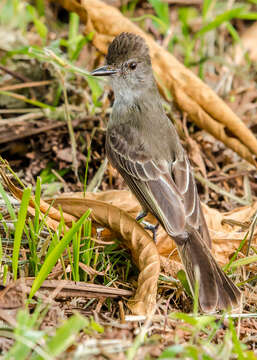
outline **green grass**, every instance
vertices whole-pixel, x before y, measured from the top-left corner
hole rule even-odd
[[[61,322],[59,318],[55,325],[49,328],[42,326],[47,320],[48,313],[53,305],[38,299],[36,295],[39,288],[58,262],[62,267],[62,279],[68,279],[112,286],[119,286],[121,282],[127,287],[133,286],[138,274],[127,251],[120,248],[118,241],[109,245],[99,245],[92,235],[92,225],[89,219],[90,211],[84,214],[69,230],[65,229],[63,219],[56,233],[50,230],[45,217],[40,214],[39,205],[42,194],[42,183],[50,189],[51,185],[58,178],[50,171],[55,166],[51,161],[42,172],[33,189],[35,194],[35,217],[28,217],[28,200],[32,190],[26,186],[20,206],[17,208],[0,183],[0,194],[5,203],[0,219],[2,226],[0,234],[0,276],[2,283],[29,275],[35,278],[25,306],[13,319],[15,324],[0,323],[0,336],[12,339],[14,343],[4,355],[4,359],[49,359],[82,356],[92,356],[105,347],[105,343],[100,341],[108,339],[108,327],[123,332],[122,326],[116,328],[115,324],[119,323],[119,309],[116,301],[108,299],[104,305],[103,314],[107,314],[107,319],[84,317],[76,313]],[[35,91],[36,98],[32,98],[30,93],[1,91],[0,96],[21,100],[28,109],[32,106],[39,108],[46,116],[54,121],[65,119],[63,95],[65,90],[72,99],[77,90],[79,95],[76,99],[75,104],[82,92],[87,91],[89,95],[82,105],[87,113],[94,115],[102,112],[103,83],[90,76],[87,70],[76,65],[82,50],[90,44],[94,34],[82,35],[77,14],[69,14],[67,25],[56,22],[53,25],[47,17],[44,1],[40,0],[31,3],[21,0],[4,1],[0,13],[0,24],[5,27],[7,32],[19,32],[25,41],[31,30],[38,38],[37,45],[30,45],[28,41],[5,50],[0,63],[15,70],[17,65],[24,60],[39,67],[46,66],[56,86],[52,88],[52,97],[42,97]],[[110,348],[115,354],[120,350],[128,360],[133,359],[147,346],[159,346],[166,339],[162,332],[165,324],[170,332],[170,343],[162,350],[160,355],[154,357],[146,355],[146,359],[182,359],[227,360],[237,359],[252,360],[256,357],[239,338],[240,322],[246,315],[253,319],[256,314],[239,314],[233,317],[226,313],[220,315],[198,315],[198,302],[196,296],[193,301],[193,315],[182,312],[168,312],[168,318],[160,305],[159,320],[151,319],[133,326],[128,342],[124,345]],[[122,6],[122,11],[143,27],[150,21],[161,41],[166,39],[172,26],[173,32],[167,44],[168,51],[183,59],[185,65],[191,68],[196,68],[200,77],[204,78],[207,65],[216,60],[228,67],[220,55],[219,40],[220,36],[227,36],[231,45],[241,42],[236,26],[235,19],[256,21],[257,15],[250,5],[257,3],[253,0],[234,4],[232,8],[227,8],[227,1],[204,0],[202,7],[180,7],[177,11],[178,20],[175,25],[171,20],[171,8],[168,3],[158,0],[148,0],[153,11],[138,17],[134,16],[140,3],[134,0]],[[238,255],[246,241],[247,236],[224,269],[234,278],[237,270],[257,261],[256,254],[238,260]],[[180,283],[160,279],[160,284],[178,292],[184,290],[190,294],[184,273],[180,272],[178,276]],[[85,170],[80,177],[84,192],[87,190],[88,176],[94,149],[86,145],[88,150]],[[210,56],[208,49],[210,34],[217,40],[217,51],[219,59]],[[92,311],[96,299],[89,299],[82,306],[80,311]],[[242,286],[250,286],[256,284],[256,276],[249,279],[237,279]],[[80,261],[94,270],[95,274],[88,274],[79,267]],[[160,289],[159,299],[168,304],[171,291],[163,294]],[[71,166],[57,171],[59,175],[64,177],[71,172]],[[99,341],[99,347],[87,345],[86,339]],[[186,331],[188,336],[182,340],[178,335]],[[201,26],[195,30],[193,25],[198,22]],[[71,112],[70,115],[73,120],[78,115]],[[155,333],[151,329],[151,325],[160,331]],[[49,35],[56,32],[57,37],[53,39]],[[218,335],[223,330],[222,341]],[[230,68],[234,74],[237,68]],[[56,303],[60,309],[62,304]],[[128,333],[124,332],[125,339]]]
[[[102,283],[109,287],[115,281],[128,281],[128,273],[131,277],[131,263],[126,261],[128,254],[119,248],[118,244],[107,245],[99,252],[95,247],[94,242],[91,238],[91,223],[88,219],[91,211],[87,211],[67,232],[62,219],[57,233],[53,233],[49,230],[50,240],[46,245],[42,245],[41,232],[46,224],[45,219],[40,213],[39,206],[41,195],[41,182],[38,178],[36,185],[35,201],[36,205],[35,218],[25,223],[29,197],[31,193],[31,188],[25,188],[18,215],[16,215],[10,199],[2,188],[2,194],[6,201],[6,209],[9,209],[15,221],[12,262],[12,275],[15,280],[19,276],[19,269],[24,268],[24,264],[19,260],[21,247],[26,247],[26,243],[22,242],[22,228],[27,239],[30,251],[28,255],[29,271],[28,275],[36,276],[29,295],[28,301],[32,301],[33,297],[58,261],[62,262],[64,275],[69,263],[71,268],[71,279],[78,281],[84,281],[99,282],[97,275],[89,277],[80,271],[79,261],[105,274],[102,278]],[[225,312],[223,316],[209,315],[199,315],[198,310],[198,302],[195,295],[192,315],[181,312],[170,313],[169,319],[176,322],[177,328],[187,333],[188,342],[182,343],[179,338],[174,337],[172,346],[167,347],[159,358],[204,359],[213,360],[224,354],[226,359],[232,359],[235,355],[238,359],[249,360],[254,359],[254,353],[247,350],[247,346],[239,341],[237,335],[236,324],[244,314],[239,314],[235,319]],[[64,354],[69,346],[77,343],[81,329],[95,337],[95,331],[105,334],[105,327],[98,322],[84,318],[80,315],[75,315],[65,321],[54,331],[39,330],[49,309],[49,305],[38,302],[31,315],[26,309],[18,311],[15,327],[10,327],[8,337],[14,339],[14,344],[6,354],[6,359],[15,358],[19,353],[19,359],[24,359],[29,356],[33,359],[52,359],[59,355]],[[133,358],[140,351],[141,347],[157,341],[148,334],[147,322],[140,332],[130,344],[126,352],[128,360]],[[231,270],[257,261],[256,254],[237,261],[234,257],[227,267]],[[226,318],[229,324],[223,333],[224,342],[215,343],[215,339]],[[10,262],[5,263],[2,246],[0,251],[2,264],[10,268]],[[0,336],[7,336],[6,330],[0,326]],[[111,309],[111,303],[108,299],[106,305]],[[92,304],[92,300],[89,300],[86,308]],[[246,242],[243,238],[241,246]],[[63,255],[66,248],[67,254]],[[180,275],[179,279],[183,282]]]
[[[10,337],[16,341],[4,358],[10,360],[15,358],[21,360],[30,358],[34,360],[45,359],[54,359],[65,352],[74,342],[79,332],[89,326],[89,322],[79,314],[75,314],[61,324],[51,335],[45,330],[40,330],[39,327],[48,310],[48,308],[39,304],[35,309],[33,315],[29,313],[28,309],[20,310],[17,315],[17,320],[16,327],[10,333]]]

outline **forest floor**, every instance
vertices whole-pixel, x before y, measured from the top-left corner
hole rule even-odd
[[[91,223],[88,213],[85,223],[70,235],[70,243],[51,265],[49,259],[67,234],[60,215],[60,226],[56,232],[40,216],[37,207],[41,199],[50,198],[65,193],[69,194],[90,192],[109,197],[110,204],[120,204],[121,189],[126,211],[134,216],[137,205],[132,199],[122,178],[106,161],[105,146],[105,131],[114,98],[113,93],[106,83],[87,76],[89,71],[104,63],[104,54],[92,43],[93,31],[83,35],[84,26],[77,15],[69,13],[56,2],[35,1],[13,0],[0,3],[0,143],[1,169],[12,174],[15,184],[24,190],[21,203],[0,182],[0,354],[6,359],[42,358],[47,359],[172,359],[257,359],[257,235],[255,231],[257,195],[257,175],[256,168],[192,121],[190,114],[181,111],[170,93],[163,102],[166,113],[175,125],[195,172],[199,194],[205,210],[208,225],[216,222],[220,228],[219,241],[214,244],[219,262],[243,293],[241,307],[232,313],[201,314],[194,299],[188,293],[183,275],[176,277],[180,264],[176,257],[176,270],[170,269],[169,256],[159,249],[162,259],[155,312],[148,316],[132,315],[126,303],[137,287],[138,272],[128,251],[113,232]],[[141,0],[121,1],[105,1],[118,9],[201,79],[231,108],[253,134],[257,137],[257,67],[256,39],[257,1],[240,2],[234,1]],[[53,280],[31,296],[33,279],[38,279],[45,267],[44,279]],[[93,290],[76,288],[75,280],[100,287]],[[29,210],[29,196],[36,193],[35,217]],[[109,298],[105,292],[105,287],[111,287],[113,292]],[[67,281],[66,287],[60,285],[63,279]],[[240,219],[232,217],[240,211]],[[237,245],[231,253],[232,243]]]

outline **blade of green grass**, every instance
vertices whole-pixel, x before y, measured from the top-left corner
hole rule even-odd
[[[12,220],[16,220],[17,219],[16,216],[15,212],[9,199],[7,194],[4,189],[1,183],[0,184],[0,193],[5,203],[10,216]]]
[[[23,191],[23,193],[20,208],[17,221],[15,228],[14,242],[13,249],[12,263],[13,277],[15,281],[17,279],[18,263],[19,254],[22,235],[23,234],[27,212],[28,207],[31,193],[31,187],[27,188]]]
[[[148,0],[154,9],[159,19],[161,19],[162,23],[164,23],[165,24],[164,29],[164,31],[167,31],[170,25],[170,21],[169,16],[170,16],[169,11],[169,7],[168,3],[164,2],[161,0]]]
[[[7,280],[8,269],[8,265],[6,263],[3,268],[3,285],[5,285]]]
[[[213,3],[213,0],[204,0],[203,3],[202,10],[202,14],[203,18],[206,18],[208,12],[212,3]]]
[[[241,41],[240,36],[234,26],[229,22],[227,24],[226,22],[226,27],[233,39],[236,43]]]
[[[257,262],[257,255],[252,255],[254,256],[249,256],[235,261],[233,262],[232,263],[230,267],[233,268],[246,265],[251,264]]]
[[[245,12],[245,7],[239,7],[232,9],[225,12],[217,16],[214,20],[210,22],[206,25],[201,28],[195,35],[197,37],[199,37],[204,34],[212,30],[217,28],[223,23],[229,21],[234,18],[238,18],[240,14],[242,14],[244,10]]]
[[[56,357],[60,355],[70,346],[74,343],[76,336],[82,329],[88,325],[88,319],[84,318],[79,314],[75,314],[67,320],[64,323],[61,327],[57,329],[56,334],[51,339],[47,341],[46,348],[48,349],[48,353],[52,356]]]
[[[232,335],[232,339],[234,346],[234,351],[237,355],[237,359],[240,360],[244,360],[246,359],[244,355],[244,353],[242,349],[241,344],[237,336],[236,331],[234,326],[233,321],[231,318],[229,321],[229,328]]]
[[[29,297],[32,298],[52,269],[65,249],[72,240],[72,239],[74,235],[79,229],[84,222],[88,217],[90,213],[89,209],[72,227],[64,236],[62,240],[56,245],[48,256],[41,268],[39,272],[32,285]]]
[[[156,16],[150,14],[146,14],[135,18],[131,18],[131,21],[138,22],[140,22],[145,19],[151,19],[155,22],[161,27],[159,28],[162,28],[164,32],[167,30],[167,26],[161,19]]]
[[[87,157],[86,162],[85,174],[84,179],[83,196],[85,197],[85,195],[87,187],[88,170],[88,169],[91,156],[91,147],[88,147]]]
[[[253,20],[251,21],[257,20],[257,12],[244,12],[246,13],[241,13],[237,16],[236,17],[240,19],[247,20]]]
[[[14,337],[16,341],[6,355],[5,359],[12,360],[12,359],[23,360],[30,358],[29,355],[33,349],[35,353],[39,353],[46,360],[52,360],[44,350],[37,345],[37,342],[45,335],[44,331],[39,330],[40,325],[48,310],[47,306],[42,309],[39,303],[34,309],[31,315],[28,308],[20,309],[17,314],[16,320],[16,324],[14,330]]]
[[[179,270],[177,274],[177,277],[183,286],[184,289],[188,296],[192,299],[193,299],[193,296],[187,279],[186,274],[184,270]]]
[[[2,242],[2,238],[0,234],[0,268],[1,268],[3,256],[3,251]]]
[[[82,227],[81,227],[78,232],[74,235],[73,239],[72,243],[73,241],[73,280],[78,281],[80,281],[79,270],[79,261],[80,249],[81,239]]]
[[[48,29],[47,27],[38,16],[37,12],[34,6],[28,4],[27,6],[27,10],[31,16],[34,23],[34,25],[39,35],[44,41],[45,44],[47,37],[48,33]]]
[[[50,109],[52,111],[56,110],[55,109],[53,106],[49,105],[46,104],[36,100],[29,99],[26,97],[22,95],[14,93],[7,91],[0,91],[0,94],[3,95],[9,96],[19,100],[21,100],[25,102],[41,108]]]
[[[70,60],[72,60],[74,52],[75,52],[77,44],[77,39],[78,35],[80,18],[79,17],[76,13],[70,13],[69,16],[69,24],[68,43],[68,55]]]
[[[40,206],[41,188],[41,184],[42,182],[40,177],[37,177],[36,187],[35,194],[35,208],[34,225],[34,229],[37,234],[39,230],[39,218],[40,210],[39,212]]]
[[[240,243],[239,247],[237,249],[230,260],[228,264],[223,267],[224,272],[227,272],[228,270],[231,266],[231,265],[236,258],[238,254],[241,250],[246,242],[248,237],[248,233],[250,232],[247,232],[245,236]]]

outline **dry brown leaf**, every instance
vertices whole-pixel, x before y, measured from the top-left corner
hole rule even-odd
[[[138,287],[134,298],[129,300],[128,306],[134,314],[149,314],[154,310],[156,302],[157,285],[160,269],[160,259],[158,251],[152,237],[145,231],[143,227],[139,224],[128,214],[119,208],[108,203],[97,200],[84,198],[66,197],[48,200],[54,206],[62,206],[64,220],[70,224],[70,220],[79,218],[85,213],[87,209],[91,208],[91,216],[94,221],[101,225],[112,229],[121,239],[124,245],[131,251],[133,259],[140,271],[138,279]],[[22,191],[16,187],[4,173],[0,168],[0,172],[6,185],[13,195],[20,200],[22,196]],[[52,207],[49,212],[46,221],[50,227],[56,230],[56,220],[61,216],[57,214],[57,210]],[[40,210],[44,213],[48,212],[49,205],[41,199]],[[32,198],[28,211],[34,216],[34,202]],[[55,219],[50,218],[52,213]],[[52,226],[52,221],[54,221],[54,225]]]
[[[226,264],[228,262],[229,258],[237,249],[240,243],[246,234],[246,231],[241,231],[240,226],[232,226],[227,224],[223,224],[223,220],[231,219],[243,223],[251,220],[251,218],[257,210],[257,201],[251,205],[237,208],[229,212],[221,213],[217,210],[202,204],[205,217],[212,240],[212,252],[218,262],[222,265]],[[95,199],[113,204],[118,207],[127,212],[134,217],[140,212],[141,206],[130,191],[122,190],[110,190],[105,192],[93,193],[87,193],[86,196],[89,199]],[[157,233],[157,247],[160,255],[165,256],[170,258],[170,260],[180,261],[174,241],[167,234],[163,228],[159,226]],[[152,215],[147,215],[146,220],[153,224],[157,222]],[[257,229],[256,229],[252,244],[257,244]],[[83,193],[73,193],[72,197],[83,197]],[[63,194],[61,198],[71,197],[71,194]]]
[[[187,112],[192,119],[199,126],[207,131],[215,137],[220,140],[246,160],[256,166],[253,154],[257,155],[257,140],[253,134],[240,119],[218,96],[218,95],[182,64],[167,51],[156,43],[153,39],[142,30],[121,14],[119,10],[98,0],[81,0],[81,4],[77,1],[65,2],[61,0],[62,5],[69,11],[74,11],[78,13],[77,8],[78,4],[86,9],[88,14],[88,18],[86,22],[86,33],[94,32],[93,41],[94,45],[102,52],[106,54],[108,46],[114,37],[123,32],[132,32],[141,35],[147,42],[149,46],[154,70],[157,76],[157,81],[162,93],[165,94],[163,86],[172,92],[177,103],[182,110]],[[226,134],[225,127],[234,134],[234,138]],[[73,3],[77,3],[76,7]]]
[[[174,241],[167,234],[163,228],[159,227],[157,234],[157,245],[153,242],[152,238],[134,218],[141,208],[135,197],[128,191],[123,190],[121,191],[116,190],[97,193],[87,193],[85,198],[82,193],[65,194],[55,199],[50,199],[42,203],[40,207],[45,214],[50,203],[54,202],[53,206],[61,206],[63,213],[68,221],[76,219],[82,216],[89,207],[92,211],[91,216],[94,221],[103,226],[111,229],[114,233],[120,237],[124,245],[131,251],[133,259],[140,271],[138,282],[138,288],[134,299],[129,301],[129,307],[134,314],[142,314],[151,313],[156,303],[157,283],[160,267],[160,255],[168,257],[170,262],[173,262],[172,266],[167,267],[167,262],[162,260],[163,269],[170,268],[169,273],[173,273],[180,261]],[[216,210],[203,205],[203,209],[213,243],[212,251],[215,257],[220,264],[224,264],[228,262],[230,256],[235,252],[247,232],[241,230],[240,226],[232,226],[227,224],[223,224],[223,220],[230,219],[237,221],[244,222],[249,221],[257,210],[257,201],[254,204],[236,209],[227,213],[221,214]],[[14,186],[10,180],[0,171],[7,185],[14,196],[20,199],[22,195],[22,191]],[[157,223],[151,214],[146,219],[152,223]],[[252,245],[257,244],[257,229],[253,238]],[[33,200],[29,210],[32,215],[34,215]],[[59,217],[55,208],[52,213],[55,218]],[[58,222],[56,219],[53,228],[55,229]],[[49,226],[52,226],[49,221]],[[52,220],[51,218],[46,221]]]
[[[55,231],[56,231],[59,225],[59,223],[61,219],[61,215],[59,211],[53,207],[49,207],[49,203],[46,202],[41,199],[40,204],[40,210],[44,215],[48,210],[48,216],[47,223],[50,228]],[[0,174],[2,177],[6,185],[9,190],[17,199],[21,200],[23,192],[22,190],[15,186],[12,182],[6,175],[3,169],[4,168],[0,168]],[[62,214],[63,218],[68,228],[72,223],[73,222],[77,220],[77,219],[69,214],[63,213]],[[30,200],[28,208],[28,212],[33,216],[35,215],[35,208],[34,197],[32,196]],[[39,217],[42,219],[42,216]]]
[[[228,136],[225,131],[227,126],[217,121],[206,112],[201,105],[200,105],[189,96],[183,89],[178,86],[174,87],[174,88],[174,96],[177,103],[180,107],[189,114],[191,119],[197,124],[197,126],[205,130],[216,138],[222,142],[228,147],[235,151],[239,155],[250,163],[256,166],[256,163],[250,150],[242,143],[235,137]],[[250,132],[246,126],[242,123],[246,130]],[[236,132],[233,133],[236,134]]]
[[[112,229],[120,237],[123,242],[124,246],[130,250],[134,261],[137,265],[140,271],[138,279],[138,287],[134,299],[129,301],[129,307],[134,314],[144,314],[151,313],[155,307],[157,290],[157,284],[160,268],[160,261],[158,251],[152,237],[145,231],[143,227],[139,224],[129,215],[124,211],[117,207],[102,201],[85,198],[65,197],[60,196],[54,200],[54,206],[61,206],[63,211],[79,218],[89,208],[92,210],[91,215],[92,219],[97,223],[101,225]]]

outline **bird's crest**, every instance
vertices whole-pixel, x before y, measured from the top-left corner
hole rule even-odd
[[[125,62],[130,59],[135,58],[140,60],[145,61],[149,64],[151,64],[150,56],[149,53],[149,49],[145,41],[141,36],[132,33],[124,32],[114,38],[108,49],[106,60],[108,65],[120,64]]]

